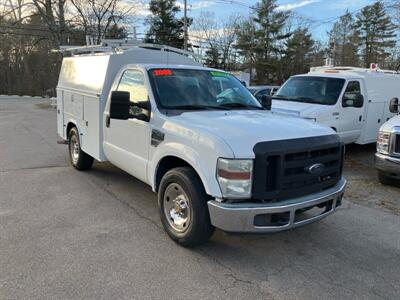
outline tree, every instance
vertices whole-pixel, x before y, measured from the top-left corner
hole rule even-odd
[[[226,70],[230,70],[236,68],[236,50],[234,47],[237,37],[237,27],[240,16],[236,15],[232,15],[223,20],[217,20],[214,13],[205,11],[200,13],[200,15],[193,24],[193,33],[190,35],[192,40],[204,45],[207,50],[205,53],[205,64],[209,66]]]
[[[313,61],[314,55],[314,51],[315,41],[313,40],[311,35],[306,28],[298,28],[293,34],[286,42],[286,49],[284,59],[283,57],[284,65],[283,70],[285,75],[284,79],[288,78],[294,74],[300,74],[308,72]]]
[[[362,53],[363,63],[365,67],[369,67],[371,63],[375,63],[378,62],[384,64],[385,60],[389,55],[389,51],[395,47],[396,43],[395,37],[396,37],[395,31],[396,27],[391,21],[390,17],[386,13],[383,3],[377,0],[374,4],[364,7],[357,16],[356,27],[359,32],[360,37],[359,40],[359,44],[362,48]]]
[[[207,51],[206,49],[204,61],[205,65],[209,67],[214,68],[220,69],[221,67],[221,59],[219,50],[214,46],[212,45]]]
[[[39,14],[47,26],[53,38],[53,42],[54,42],[57,48],[61,45],[66,45],[67,27],[65,16],[65,12],[66,0],[32,0],[32,4],[33,4],[36,10],[37,14]]]
[[[334,65],[349,66],[358,66],[358,46],[359,40],[358,31],[356,30],[355,23],[354,19],[351,13],[347,11],[345,14],[340,17],[339,21],[335,22],[330,32],[328,33],[329,37],[329,53],[333,61]]]
[[[112,28],[115,24],[120,23],[125,20],[128,16],[134,12],[135,6],[133,5],[129,6],[123,5],[122,0],[70,0],[77,13],[77,19],[76,24],[84,29],[85,35],[93,37],[96,43],[100,43],[101,39],[105,38],[110,31],[110,29],[114,30],[117,28]]]
[[[147,21],[150,26],[145,38],[145,42],[153,43],[172,46],[178,48],[183,48],[184,44],[184,20],[176,18],[176,14],[181,10],[176,4],[176,0],[151,0],[149,4],[149,9],[152,14]],[[187,19],[188,27],[192,23],[192,19]]]
[[[278,57],[282,50],[280,43],[290,37],[290,33],[283,31],[290,13],[277,10],[276,0],[261,0],[256,6],[254,10],[255,17],[247,21],[243,24],[238,32],[238,39],[237,46],[245,57],[246,55],[246,60],[251,63],[251,67],[256,69],[258,82],[266,82],[275,80],[274,76],[278,70],[279,66],[279,61]]]

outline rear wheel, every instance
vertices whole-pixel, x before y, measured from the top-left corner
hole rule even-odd
[[[93,164],[93,157],[87,154],[83,151],[82,150],[80,146],[79,137],[78,131],[76,127],[75,127],[70,130],[69,135],[68,141],[69,151],[70,161],[71,163],[76,169],[81,170],[87,170],[91,168]]]
[[[195,171],[188,167],[180,167],[168,171],[161,180],[158,196],[159,211],[162,223],[169,236],[176,242],[185,247],[193,247],[207,242],[215,230],[210,221],[207,204],[208,197],[206,194],[201,181]]]

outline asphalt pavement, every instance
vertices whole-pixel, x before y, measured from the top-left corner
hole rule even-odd
[[[46,105],[47,100],[23,98],[0,99],[0,299],[227,299],[400,299],[400,215],[379,206],[367,206],[346,196],[342,209],[322,221],[290,231],[266,235],[230,235],[217,231],[207,245],[194,249],[182,248],[169,239],[163,230],[158,215],[156,196],[147,185],[107,163],[96,163],[90,172],[78,172],[69,165],[66,145],[57,145],[56,111]]]

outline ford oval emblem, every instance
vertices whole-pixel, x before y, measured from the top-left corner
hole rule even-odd
[[[323,172],[325,168],[324,164],[320,163],[316,163],[308,167],[306,167],[306,171],[311,174],[315,175],[319,175]]]

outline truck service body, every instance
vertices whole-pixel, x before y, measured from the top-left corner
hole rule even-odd
[[[288,114],[324,124],[334,129],[345,143],[367,144],[375,142],[379,128],[383,123],[395,115],[388,110],[388,104],[391,99],[400,97],[400,73],[376,69],[375,70],[349,67],[318,67],[311,69],[310,73],[293,76],[281,87],[274,97],[272,111],[282,114]]]
[[[257,101],[237,79],[225,72],[203,67],[181,50],[169,48],[150,49],[146,46],[136,46],[122,51],[110,51],[102,53],[76,55],[64,58],[57,90],[58,134],[63,140],[67,141],[72,165],[79,170],[90,169],[94,159],[101,162],[108,161],[151,186],[158,195],[161,220],[165,229],[172,239],[184,246],[193,246],[205,242],[211,235],[215,227],[230,232],[269,232],[289,229],[318,220],[334,212],[340,206],[346,182],[342,176],[343,146],[339,138],[331,128],[288,116],[275,115],[261,107]],[[200,105],[201,101],[211,101],[212,105]]]

